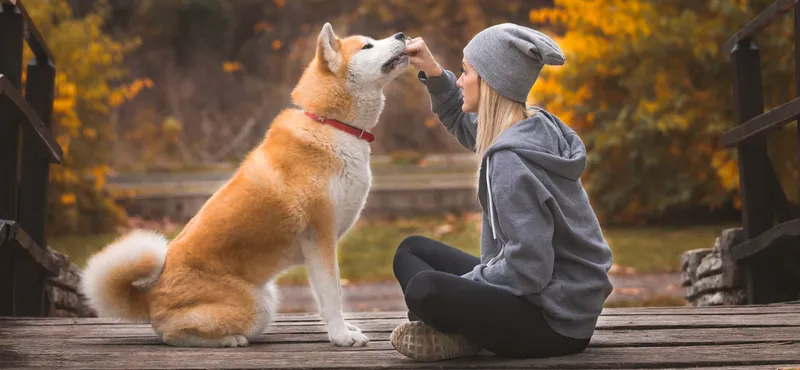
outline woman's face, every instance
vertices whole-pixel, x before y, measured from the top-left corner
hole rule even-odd
[[[477,113],[479,97],[479,77],[477,73],[464,57],[462,61],[461,75],[457,81],[457,86],[462,90],[463,100],[462,111],[469,113]]]

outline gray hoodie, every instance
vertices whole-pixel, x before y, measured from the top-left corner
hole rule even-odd
[[[535,115],[517,123],[504,132],[487,151],[481,162],[478,199],[483,211],[480,264],[463,277],[500,288],[522,297],[542,308],[545,318],[553,330],[567,337],[582,339],[591,337],[604,304],[612,289],[608,273],[612,263],[610,250],[580,179],[586,164],[586,149],[578,135],[557,117],[540,109]],[[461,111],[462,96],[452,72],[447,71],[441,76],[429,79],[421,72],[418,77],[428,90],[433,111],[463,146],[474,152],[477,116]]]

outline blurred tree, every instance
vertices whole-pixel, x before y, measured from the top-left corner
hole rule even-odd
[[[101,191],[109,170],[110,149],[116,135],[108,124],[109,110],[132,98],[141,90],[152,86],[152,80],[138,80],[126,85],[117,83],[127,75],[122,65],[122,57],[137,46],[136,40],[115,41],[101,31],[108,13],[108,7],[100,2],[85,16],[75,17],[68,3],[59,1],[29,0],[24,3],[34,22],[52,50],[56,63],[56,82],[53,123],[53,132],[64,151],[64,163],[51,167],[51,183],[49,189],[48,231],[53,234],[110,231],[124,219],[124,213]],[[25,59],[30,60],[33,56],[30,50],[25,48]]]
[[[720,52],[722,43],[773,1],[769,0],[654,1],[606,0],[555,0],[555,8],[530,11],[530,18],[533,23],[549,23],[566,31],[558,40],[567,55],[566,66],[546,68],[529,96],[529,101],[559,115],[582,135],[589,149],[588,169],[584,180],[595,204],[607,221],[643,221],[674,210],[721,207],[733,199],[738,208],[738,175],[735,150],[724,148],[719,143],[720,134],[734,125],[731,61]],[[792,16],[784,16],[758,36],[757,43],[761,50],[766,109],[794,98]],[[798,201],[795,129],[795,124],[769,135],[773,161],[792,200]]]

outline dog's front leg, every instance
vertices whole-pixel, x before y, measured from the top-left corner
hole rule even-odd
[[[330,342],[340,346],[364,346],[370,341],[358,328],[345,322],[343,317],[342,306],[342,296],[339,271],[336,255],[336,242],[332,225],[325,225],[314,229],[312,238],[301,245],[309,281],[318,304],[320,312],[326,326]]]

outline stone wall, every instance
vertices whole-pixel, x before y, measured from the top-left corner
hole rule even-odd
[[[692,306],[734,305],[745,304],[744,282],[740,271],[729,253],[731,246],[736,245],[743,236],[743,230],[739,228],[723,230],[720,236],[716,238],[714,248],[690,250],[681,255],[682,283],[686,299]]]
[[[49,307],[47,316],[54,317],[95,317],[96,315],[85,303],[78,291],[78,286],[80,278],[80,270],[75,264],[71,263],[66,256],[48,248],[48,252],[55,256],[59,263],[59,276],[48,279],[46,289],[46,296]]]

